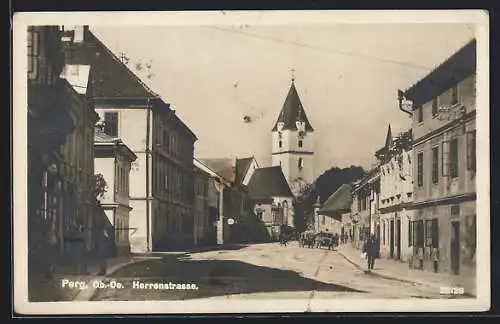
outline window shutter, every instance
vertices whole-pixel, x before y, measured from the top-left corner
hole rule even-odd
[[[450,151],[450,142],[447,140],[442,142],[442,148],[441,153],[442,151],[442,174],[444,177],[448,177],[449,175],[449,171],[450,161],[449,157]]]
[[[476,169],[476,131],[474,130],[472,131],[467,132],[467,170],[470,170],[475,171]]]

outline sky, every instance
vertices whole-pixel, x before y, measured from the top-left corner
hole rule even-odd
[[[176,110],[178,115],[198,137],[195,147],[195,156],[199,158],[245,157],[254,155],[261,166],[269,166],[271,162],[271,130],[275,123],[289,89],[293,70],[296,87],[307,115],[315,131],[315,176],[319,175],[329,168],[359,165],[368,170],[375,161],[374,152],[383,146],[389,122],[394,135],[411,127],[410,117],[398,109],[397,89],[407,89],[431,71],[474,37],[474,25],[458,24],[394,24],[335,24],[268,26],[257,25],[225,26],[107,26],[91,27],[92,31],[117,55],[123,52],[130,59],[128,64],[133,70],[137,62],[150,62],[153,77],[148,79],[143,71],[136,72],[148,85]],[[248,114],[253,121],[246,124],[242,118]]]

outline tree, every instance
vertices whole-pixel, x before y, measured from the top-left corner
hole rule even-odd
[[[99,173],[94,176],[94,197],[98,200],[103,198],[104,197],[104,193],[107,192],[108,185],[103,175]]]
[[[308,222],[310,217],[307,214],[307,209],[303,207],[307,206],[306,200],[314,186],[306,184],[300,188],[298,196],[294,199],[293,203],[294,213],[294,226],[300,233],[307,229]]]
[[[300,190],[298,195],[294,202],[294,224],[297,230],[301,231],[305,230],[312,220],[313,211],[313,207],[319,195],[320,199],[320,203],[322,204],[343,184],[349,184],[358,179],[362,178],[366,173],[362,167],[350,165],[352,166],[341,169],[337,167],[334,167],[326,171],[317,178],[312,185],[305,186]]]

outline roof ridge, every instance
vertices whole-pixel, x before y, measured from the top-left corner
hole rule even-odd
[[[137,75],[125,64],[112,52],[110,48],[105,45],[92,31],[88,30],[89,34],[93,37],[93,39],[97,41],[97,44],[101,46],[111,57],[114,61],[121,65],[129,75],[143,87],[145,91],[152,95],[153,98],[160,98],[160,95],[159,95],[148,86],[145,83],[141,78]]]

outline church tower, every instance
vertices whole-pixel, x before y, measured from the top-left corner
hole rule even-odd
[[[307,117],[296,89],[295,84],[295,79],[292,77],[291,85],[279,116],[272,130],[272,165],[276,166],[280,165],[285,176],[292,191],[296,197],[299,192],[300,186],[306,183],[310,184],[315,180],[314,175],[314,130]]]

